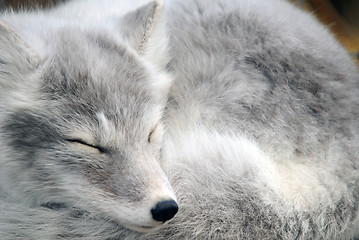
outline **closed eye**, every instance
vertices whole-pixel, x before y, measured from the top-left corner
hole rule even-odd
[[[85,141],[81,139],[66,139],[67,141],[72,143],[76,143],[89,147],[97,150],[101,153],[105,153],[105,149],[103,147],[95,145],[90,144]]]

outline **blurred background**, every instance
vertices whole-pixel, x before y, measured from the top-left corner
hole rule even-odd
[[[21,8],[25,9],[37,7],[42,7],[40,8],[46,7],[50,7],[59,2],[64,2],[67,0],[0,0],[0,8],[4,9],[4,8],[23,9]]]
[[[314,15],[331,30],[343,45],[347,48],[359,65],[359,0],[287,0],[290,1],[299,7],[308,11]],[[67,0],[0,0],[0,10],[8,8],[17,9],[42,8],[50,7],[60,2],[64,2]]]
[[[359,66],[359,0],[289,0],[299,7],[304,9],[314,14],[319,20],[330,28],[330,29],[344,46],[350,51],[352,55],[356,60]]]

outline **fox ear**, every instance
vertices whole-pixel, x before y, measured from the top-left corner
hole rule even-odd
[[[162,20],[163,16],[163,2],[159,1],[153,1],[126,15],[122,18],[121,25],[121,30],[125,40],[141,55],[159,67],[163,67],[166,57],[167,47],[167,37],[165,27],[165,22]]]
[[[11,90],[22,85],[25,80],[25,76],[31,72],[35,69],[39,62],[39,58],[25,42],[7,25],[4,22],[0,21],[0,96],[5,91]]]

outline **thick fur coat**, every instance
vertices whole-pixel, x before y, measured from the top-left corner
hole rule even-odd
[[[259,1],[214,0],[210,4],[204,0],[169,0],[164,3],[141,1],[99,1],[95,2],[73,1],[46,12],[2,14],[0,29],[0,153],[0,235],[5,239],[320,239],[351,239],[359,236],[359,150],[359,73],[350,56],[328,31],[308,14],[281,0]],[[176,216],[165,225],[151,219],[150,210],[157,201],[171,198],[178,202],[179,210]]]

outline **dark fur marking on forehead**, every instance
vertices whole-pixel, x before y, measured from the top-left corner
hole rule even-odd
[[[44,92],[48,95],[51,100],[55,100],[60,99],[64,96],[81,96],[81,92],[85,90],[86,85],[79,83],[86,83],[88,78],[88,74],[79,72],[74,76],[69,76],[64,68],[59,68],[58,71],[49,73],[45,75],[46,80],[45,84],[43,88]],[[76,78],[76,82],[69,78]]]
[[[116,53],[117,54],[124,55],[124,53],[126,50],[122,47],[119,46],[116,42],[104,35],[99,34],[94,36],[90,35],[89,40],[91,41],[99,47],[104,50],[106,50],[112,53],[112,54]]]

